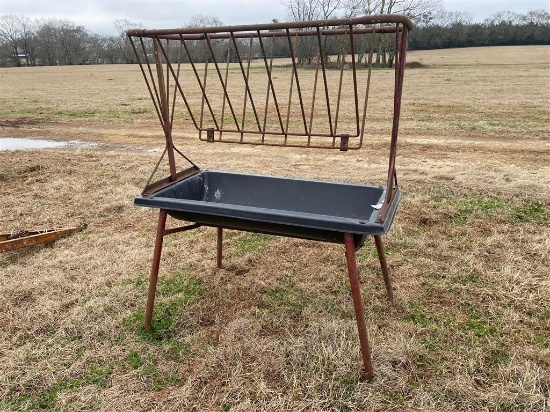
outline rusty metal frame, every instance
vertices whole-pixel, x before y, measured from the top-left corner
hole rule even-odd
[[[386,192],[377,220],[383,222],[400,197],[395,166],[408,32],[413,27],[409,18],[402,15],[380,15],[355,18],[302,22],[160,30],[130,30],[128,35],[165,136],[166,146],[149,179],[143,194],[151,194],[178,181],[200,172],[200,168],[175,147],[172,134],[177,97],[181,98],[189,116],[189,121],[199,133],[199,140],[210,142],[334,149],[344,151],[361,149],[365,132],[375,41],[371,41],[366,66],[365,96],[360,110],[359,82],[355,48],[355,35],[371,34],[374,38],[389,33],[395,33],[395,54],[393,110],[393,119],[390,143]],[[345,254],[361,349],[364,379],[369,380],[373,377],[372,359],[356,262],[354,234],[344,233]],[[152,318],[164,236],[201,227],[197,223],[166,230],[167,210],[160,209],[144,324],[146,330],[152,331]],[[274,82],[273,67],[275,40],[285,38],[290,51],[291,69],[287,111],[283,112]],[[315,39],[318,48],[314,63],[315,71],[311,102],[307,101],[301,86],[297,59],[301,37]],[[336,104],[333,117],[330,98],[324,42],[330,36],[343,36],[345,42],[339,42],[339,69]],[[351,64],[354,110],[353,130],[340,130],[339,117],[346,59],[348,55]],[[257,99],[251,89],[250,81],[253,41],[257,41],[267,80],[263,87],[265,98]],[[180,76],[184,56],[188,59],[194,81],[200,90],[200,111],[197,119],[188,92]],[[243,103],[240,119],[229,88],[229,67],[234,56],[244,87],[241,99]],[[319,82],[324,96],[328,118],[328,133],[314,132],[314,118]],[[373,235],[389,302],[393,302],[393,291],[381,236]],[[211,64],[221,88],[222,99],[221,116],[216,116],[209,90],[208,75]],[[204,50],[204,69],[202,75],[190,49],[190,42],[202,43]],[[303,131],[297,132],[289,130],[291,107],[296,100]],[[217,227],[216,266],[222,269],[223,243],[223,227]],[[167,154],[170,176],[152,183],[153,176]],[[217,59],[213,41],[227,40],[225,66]],[[176,171],[175,156],[176,152],[192,166],[180,172]],[[249,40],[246,56],[241,55],[236,39]],[[268,129],[268,110],[271,103],[277,113],[271,120],[276,129]],[[171,57],[174,43],[179,45],[176,64]],[[312,137],[328,139],[326,144],[312,144]],[[237,139],[223,140],[226,133],[236,133]],[[282,143],[268,140],[266,136],[283,137]],[[246,140],[247,135],[259,135],[261,140]],[[253,112],[252,120],[246,121],[249,106]],[[295,138],[306,138],[304,143],[295,144]],[[205,115],[211,117],[213,125],[205,123]],[[258,101],[265,102],[262,115]],[[226,127],[226,118],[233,127]],[[270,39],[271,47],[265,47]],[[227,118],[226,107],[230,114]]]
[[[235,143],[258,145],[337,149],[341,151],[356,150],[362,147],[365,133],[374,48],[372,40],[368,58],[363,111],[359,110],[358,79],[354,36],[367,33],[376,36],[386,33],[395,33],[395,73],[393,119],[389,153],[386,195],[377,219],[383,223],[399,191],[395,166],[408,31],[413,25],[405,15],[383,15],[321,21],[163,30],[130,30],[128,35],[165,135],[166,147],[143,192],[148,194],[199,171],[197,166],[175,146],[172,134],[177,96],[183,101],[191,122],[199,132],[199,139],[210,142]],[[286,39],[291,55],[291,72],[286,115],[282,113],[273,78],[273,47],[277,38]],[[297,38],[306,36],[316,40],[317,48],[312,98],[306,102],[302,92],[297,61],[298,45]],[[334,115],[331,105],[323,39],[330,36],[342,36],[339,46],[341,58]],[[350,55],[354,109],[354,130],[339,130],[340,105],[346,55]],[[257,40],[266,77],[263,119],[249,82],[253,38]],[[182,60],[185,55],[188,60],[196,83],[200,90],[200,115],[198,120],[193,111],[191,99],[180,78]],[[244,85],[242,112],[239,117],[228,84],[229,65],[233,54],[238,64]],[[213,65],[223,96],[221,116],[216,115],[207,86],[209,62]],[[313,131],[319,76],[328,122],[328,132]],[[205,52],[204,73],[202,78],[189,46],[189,41],[202,42]],[[220,67],[213,45],[214,40],[227,40],[225,70]],[[303,131],[289,131],[291,109],[297,100]],[[170,176],[154,183],[150,183],[161,162],[167,154]],[[183,157],[191,166],[182,173],[176,171],[175,152]],[[236,39],[249,39],[245,66]],[[276,117],[272,119],[275,129],[267,128],[269,104],[276,109]],[[170,56],[170,41],[179,44],[177,57]],[[253,118],[249,124],[246,119],[248,105],[252,108]],[[238,139],[223,140],[224,134],[238,134]],[[281,136],[283,141],[268,141],[265,136]],[[266,53],[265,39],[271,39],[271,53]],[[328,138],[326,142],[313,144],[311,138]],[[253,138],[246,140],[244,135],[261,136],[259,141]],[[226,125],[226,107],[230,113],[230,124]],[[206,113],[214,124],[204,124]],[[295,139],[305,137],[307,141],[296,143]]]
[[[86,228],[86,224],[81,226],[57,229],[47,229],[39,231],[25,231],[13,233],[0,234],[0,253],[13,251],[24,248],[38,245],[52,242],[58,239],[80,231]]]

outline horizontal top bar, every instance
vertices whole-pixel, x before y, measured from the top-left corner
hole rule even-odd
[[[204,40],[207,36],[211,39],[227,39],[233,37],[237,39],[247,38],[245,39],[263,37],[261,38],[282,37],[286,37],[287,35],[286,31],[268,31],[258,32],[247,31],[245,32],[231,32],[208,34],[169,34],[154,36],[161,39],[178,40]],[[395,33],[396,29],[395,26],[385,26],[381,27],[359,28],[353,30],[353,34],[382,33]],[[322,29],[318,33],[322,36],[329,35],[347,35],[351,32],[347,29]],[[305,30],[301,31],[291,31],[289,35],[302,37],[313,36],[317,36],[318,32],[313,30]]]
[[[343,19],[317,20],[304,22],[300,21],[290,22],[226,26],[191,28],[161,29],[146,30],[144,29],[134,29],[127,32],[127,36],[152,37],[179,34],[206,34],[264,30],[269,31],[291,29],[298,29],[310,27],[343,26],[366,24],[401,24],[410,30],[414,27],[412,22],[409,17],[399,14],[386,14],[384,15],[373,15]]]

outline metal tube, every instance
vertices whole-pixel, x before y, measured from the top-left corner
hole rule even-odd
[[[313,123],[314,114],[315,108],[315,103],[317,87],[319,69],[320,57],[320,51],[318,51],[316,58],[316,69],[314,79],[313,90],[313,94],[311,102],[311,109],[309,126],[308,135],[308,146],[310,146],[311,142]]]
[[[218,226],[217,231],[217,268],[221,269],[222,267],[223,269],[222,260],[223,238],[223,228]]]
[[[206,78],[208,62],[208,58],[206,58],[205,69],[205,78],[204,85],[202,81],[201,83],[200,77],[195,64],[192,58],[189,50],[185,41],[181,35],[180,36],[181,40],[187,55],[189,59],[198,84],[201,90],[202,94],[202,99],[205,99],[208,108],[215,124],[217,129],[218,127],[217,121],[209,101],[206,95]],[[188,102],[178,81],[178,85],[180,92],[190,116],[195,126],[199,131],[203,131],[202,126],[197,125],[193,112],[190,107]],[[202,114],[203,110],[201,108],[201,114],[200,123],[202,123]]]
[[[395,168],[399,122],[401,106],[402,93],[407,44],[407,30],[403,30],[401,33],[401,38],[397,35],[396,53],[395,74],[394,110],[392,132],[390,148],[386,194],[384,202],[384,210],[388,207],[394,193],[394,183],[396,180],[396,172]]]
[[[295,52],[296,46],[293,51],[290,37],[288,37],[288,40],[290,48],[292,60],[292,69],[290,86],[288,103],[285,127],[285,136],[284,143],[286,144],[288,136],[289,121],[290,119],[291,107],[293,91],[296,68],[295,61]],[[297,37],[295,37],[295,47],[296,43]],[[287,29],[287,35],[289,33]]]
[[[296,87],[299,99],[304,129],[306,136],[308,132],[307,127],[306,115],[303,102],[302,93],[299,81],[298,72],[296,65],[295,56],[297,56],[298,49],[297,42],[297,37],[295,37],[295,46],[293,49],[290,39],[290,33],[288,29],[286,31],[290,49],[292,61],[293,69],[293,74],[295,78],[296,83]],[[285,143],[287,138],[285,135]],[[290,104],[289,106],[289,113],[290,111]],[[288,130],[288,123],[287,128]]]
[[[149,30],[137,29],[127,31],[129,35],[140,36],[157,36],[184,32],[188,34],[217,33],[244,31],[268,30],[295,29],[305,28],[313,26],[325,27],[332,26],[336,27],[340,26],[385,23],[400,23],[409,29],[413,29],[413,23],[407,16],[398,14],[388,14],[384,15],[374,15],[343,19],[332,19],[303,22],[291,22],[245,25],[190,28],[166,29]]]
[[[362,358],[364,367],[363,376],[366,381],[370,381],[373,376],[371,353],[366,325],[358,275],[353,237],[351,233],[344,233],[345,249],[345,253],[347,262],[348,272],[357,325],[360,343]]]
[[[147,76],[143,67],[143,65],[140,58],[139,59],[139,54],[132,38],[133,37],[129,37],[130,42],[138,63],[143,76],[147,87],[154,105],[157,115],[161,124],[162,124],[162,118],[159,111],[156,101]],[[143,44],[142,38],[140,38],[140,40]],[[147,60],[147,65],[150,67]]]
[[[389,302],[393,302],[393,291],[390,274],[388,268],[386,259],[384,251],[383,243],[382,239],[380,235],[374,235],[375,243],[381,267],[384,280],[388,298]]]
[[[265,50],[263,44],[262,38],[259,36],[259,42],[262,52],[264,58],[264,62],[268,76],[269,86],[270,87],[277,113],[282,134],[284,134],[284,128],[282,119],[277,99],[274,86],[273,81],[271,74],[272,66],[270,62],[269,68],[265,56]],[[272,49],[271,62],[273,58],[273,51]],[[264,130],[265,133],[265,127]],[[259,35],[259,30],[258,33]]]
[[[283,31],[260,31],[260,35],[256,32],[235,32],[234,37],[238,39],[247,38],[251,36],[255,38],[262,37],[286,37],[286,33]],[[205,36],[204,34],[190,34],[184,29],[180,29],[186,41],[187,40],[204,40]],[[154,36],[163,39],[167,39],[176,40],[180,38],[179,36],[180,32],[176,29],[173,34],[157,35],[149,35],[148,33],[142,37],[149,37]],[[346,29],[321,29],[321,35],[324,36],[345,34]],[[293,29],[292,34],[301,37],[317,36],[316,30],[306,30],[294,31]],[[395,26],[378,26],[376,31],[380,33],[395,33]],[[230,38],[229,33],[215,33],[210,35],[210,40],[226,39]],[[374,29],[372,28],[363,28],[359,27],[354,30],[354,34],[362,34],[373,33]],[[137,35],[133,33],[130,33],[131,36],[142,36],[141,34]]]
[[[346,47],[341,45],[340,49],[341,57],[342,55],[341,62],[340,74],[339,78],[338,89],[336,104],[334,127],[333,133],[336,135],[338,131],[338,123],[340,107],[342,87],[343,81],[343,76],[345,64]],[[335,143],[333,138],[333,145]]]
[[[235,38],[233,37],[233,33],[231,33],[231,38],[234,44],[235,44],[236,52],[239,63],[245,82],[245,90],[243,98],[243,106],[241,122],[241,130],[245,129],[245,124],[247,103],[248,95],[250,95],[253,109],[256,116],[259,131],[261,132],[261,127],[253,104],[248,82],[250,71],[251,56],[252,50],[253,39],[254,38],[250,37],[249,44],[248,56],[247,61],[247,66],[246,77],[244,74],[242,62],[238,49]],[[240,138],[242,143],[245,134],[241,133]]]
[[[245,85],[245,91],[243,99],[243,108],[241,124],[241,132],[245,125],[246,110],[248,98],[250,99],[251,106],[254,114],[259,132],[261,133],[262,130],[251,91],[249,83],[250,68],[252,51],[253,38],[251,37],[249,42],[249,46],[247,62],[247,68],[245,73],[245,71],[235,38],[232,36],[231,38],[235,47],[235,51],[239,64]],[[243,139],[244,134],[241,133],[241,142]]]
[[[206,43],[210,52],[218,77],[224,91],[234,122],[239,132],[240,132],[240,128],[235,112],[228,93],[227,89],[223,87],[223,78],[212,46],[210,39],[208,35],[206,35]]]
[[[158,275],[165,228],[167,215],[167,211],[161,208],[159,215],[159,219],[157,229],[152,267],[150,275],[147,304],[145,312],[144,327],[148,332],[152,332],[152,319]]]
[[[325,64],[325,60],[322,45],[321,37],[319,28],[317,28],[317,33],[319,52],[321,55],[321,66],[322,70],[326,101],[328,118],[329,122],[330,134],[334,137],[334,132],[332,123],[332,119],[330,105],[330,100],[327,80],[326,73]]]
[[[162,66],[161,57],[159,51],[162,47],[160,40],[154,38],[154,53],[156,64],[158,80],[161,105],[160,105],[163,121],[163,128],[165,133],[167,153],[169,162],[170,174],[173,181],[177,173],[176,169],[171,132],[170,119],[170,113],[168,93],[167,87],[168,81],[165,82],[164,74]],[[166,59],[166,60],[168,64],[168,59]]]
[[[231,54],[232,42],[228,40],[227,59],[225,72],[224,83],[223,87],[227,89],[228,80],[229,66],[231,58]],[[222,102],[221,119],[221,129],[223,129],[219,131],[219,139],[217,140],[221,140],[223,132],[224,120],[225,114],[225,110],[226,98],[224,93]]]
[[[352,73],[353,77],[354,97],[355,106],[356,122],[356,132],[359,136],[360,131],[359,128],[359,108],[358,97],[357,76],[356,69],[355,52],[354,35],[353,37],[354,32],[354,28],[350,25],[349,35],[350,39],[350,51],[352,63]],[[362,144],[363,134],[361,133],[360,141],[360,145]]]

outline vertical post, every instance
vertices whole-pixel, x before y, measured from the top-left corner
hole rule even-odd
[[[223,228],[218,226],[217,231],[217,268],[222,268],[222,250],[223,244],[222,246],[223,236]]]
[[[162,209],[160,211],[156,237],[152,267],[151,269],[147,303],[145,314],[144,327],[148,332],[152,332],[152,318],[158,275],[165,228],[167,215],[167,211]]]
[[[172,134],[171,136],[172,131],[169,105],[169,101],[165,86],[164,75],[161,58],[160,47],[161,47],[159,38],[155,38],[153,43],[154,45],[154,53],[159,87],[160,101],[160,110],[162,119],[162,123],[166,141],[166,147],[168,155],[171,179],[175,181],[176,175],[176,170]]]
[[[391,281],[391,279],[387,265],[387,262],[385,256],[382,239],[380,235],[374,235],[374,239],[382,271],[386,289],[389,302],[393,302],[393,291]]]
[[[352,295],[360,343],[362,357],[364,368],[363,376],[366,381],[370,381],[373,376],[371,353],[365,319],[364,311],[359,282],[356,262],[355,247],[352,233],[344,233],[345,249],[345,253],[347,262],[348,272]]]

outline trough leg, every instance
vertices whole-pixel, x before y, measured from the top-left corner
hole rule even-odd
[[[223,232],[223,228],[218,226],[217,231],[217,268],[222,268],[222,250]]]
[[[387,262],[385,256],[382,239],[380,235],[374,235],[375,244],[377,250],[382,271],[386,289],[389,302],[393,302],[393,291],[391,281],[391,279],[387,265]]]
[[[360,343],[362,357],[364,368],[363,376],[365,380],[370,381],[373,375],[371,353],[365,319],[364,311],[359,282],[358,273],[356,262],[355,247],[353,239],[353,235],[349,233],[344,233],[345,247],[345,253],[347,262],[348,272],[352,295]]]
[[[161,209],[160,211],[156,237],[152,267],[150,275],[147,304],[145,314],[144,327],[148,332],[152,332],[152,317],[157,283],[162,247],[167,215],[167,211]]]

